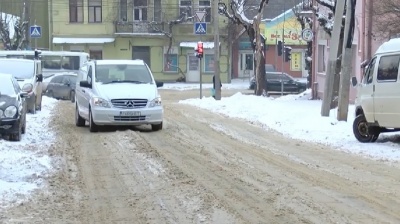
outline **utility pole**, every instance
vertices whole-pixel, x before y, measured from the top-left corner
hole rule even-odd
[[[347,0],[346,13],[346,18],[345,22],[344,35],[343,48],[342,61],[341,66],[342,64],[340,79],[338,110],[337,117],[338,121],[347,121],[349,101],[350,81],[353,68],[352,61],[353,52],[352,41],[354,33],[354,29],[350,29],[354,26],[354,17],[353,12],[355,5],[353,5],[353,0]]]
[[[218,0],[214,0],[213,20],[214,24],[214,60],[215,90],[215,99],[217,100],[221,100],[221,89],[220,68],[220,53],[219,48],[220,50],[219,31],[219,15],[218,11],[219,5],[218,6],[219,1]]]
[[[280,80],[281,84],[281,96],[283,96],[284,85],[283,83],[284,69],[285,51],[286,51],[285,46],[285,28],[286,12],[286,8],[285,1],[283,5],[284,9],[283,11],[284,15],[283,25],[282,34],[282,57],[281,78]]]
[[[337,0],[336,4],[336,9],[334,19],[334,23],[330,45],[329,57],[326,75],[325,80],[325,85],[322,104],[321,109],[321,116],[328,117],[330,113],[330,109],[331,101],[333,95],[334,79],[337,62],[338,53],[340,37],[342,23],[342,19],[344,11],[345,1],[347,0]]]

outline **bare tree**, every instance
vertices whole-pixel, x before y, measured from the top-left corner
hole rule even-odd
[[[400,31],[400,0],[381,0],[377,1],[372,1],[368,4],[374,4],[372,14],[374,23],[373,27],[374,35],[379,38],[384,38],[399,37]]]
[[[258,96],[262,95],[267,92],[265,82],[265,66],[261,66],[265,64],[265,59],[264,50],[265,40],[260,33],[260,25],[263,13],[264,7],[268,4],[269,0],[261,0],[258,7],[256,16],[252,19],[248,19],[244,14],[246,2],[245,0],[231,0],[228,4],[230,9],[228,12],[228,8],[225,3],[219,3],[219,13],[225,16],[231,20],[235,24],[243,26],[249,37],[252,48],[255,54],[255,63],[256,67],[255,74],[257,84],[255,92]]]
[[[0,37],[4,45],[7,50],[18,50],[26,48],[28,42],[26,32],[29,22],[24,20],[25,15],[23,12],[21,17],[9,14],[1,13],[0,22]]]
[[[149,22],[149,25],[154,31],[162,33],[169,39],[167,54],[167,62],[169,59],[171,50],[174,38],[173,31],[174,26],[190,21],[194,19],[194,16],[188,16],[191,9],[189,6],[186,11],[177,19],[169,21],[164,21],[160,22],[154,21]],[[183,77],[178,79],[177,81],[185,81],[185,74],[178,68],[178,69],[183,76]]]

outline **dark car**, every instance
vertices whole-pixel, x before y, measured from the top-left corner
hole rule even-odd
[[[45,95],[57,99],[61,99],[70,100],[75,103],[75,90],[77,75],[73,73],[61,73],[63,74],[58,74],[53,76],[47,85],[45,92]]]
[[[282,88],[282,81],[283,83],[283,92],[288,93],[299,93],[304,92],[307,88],[307,83],[305,83],[297,81],[291,76],[286,73],[276,72],[266,72],[266,85],[268,92],[281,92]],[[250,82],[250,89],[255,89],[256,84],[254,76]]]
[[[0,136],[8,135],[11,141],[20,141],[22,136],[26,131],[26,122],[27,104],[25,99],[28,95],[28,92],[31,92],[33,88],[33,84],[25,84],[22,90],[18,83],[11,74],[0,74]]]

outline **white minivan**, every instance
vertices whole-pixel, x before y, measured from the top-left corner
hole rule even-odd
[[[88,121],[90,132],[97,132],[100,126],[126,126],[151,125],[153,131],[161,130],[163,126],[163,108],[157,87],[162,87],[164,83],[155,81],[151,71],[147,65],[143,60],[98,60],[88,62],[80,69],[77,79],[75,98],[75,122],[76,126],[85,126],[85,122]]]
[[[353,123],[353,132],[357,140],[361,142],[375,142],[381,132],[387,132],[400,131],[400,83],[399,74],[400,52],[400,37],[386,42],[381,45],[365,69],[364,76],[359,84],[356,77],[352,77],[352,83],[353,87],[357,87],[357,97],[355,103],[355,119]]]

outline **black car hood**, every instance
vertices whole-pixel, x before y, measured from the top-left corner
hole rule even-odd
[[[13,105],[14,106],[18,105],[17,104],[17,100],[16,96],[0,95],[0,109],[4,110],[5,109],[9,106]]]

